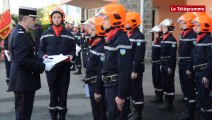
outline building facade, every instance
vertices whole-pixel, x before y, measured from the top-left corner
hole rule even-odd
[[[170,18],[174,20],[175,22],[176,27],[176,31],[174,32],[173,33],[177,40],[180,33],[179,25],[175,21],[185,12],[170,12],[170,5],[205,5],[206,7],[206,13],[211,16],[212,16],[212,0],[87,0],[90,4],[95,3],[95,7],[91,7],[88,3],[87,6],[85,6],[83,0],[62,0],[63,2],[61,3],[66,4],[71,4],[83,8],[82,11],[82,18],[83,20],[95,15],[101,8],[102,5],[112,2],[118,2],[124,6],[125,6],[128,11],[134,10],[140,12],[142,21],[142,23],[140,27],[141,31],[144,33],[146,42],[146,56],[148,59],[151,55],[151,47],[153,38],[151,33],[149,33],[150,29],[155,25],[159,24],[163,19]],[[73,2],[75,1],[79,1],[77,3]]]

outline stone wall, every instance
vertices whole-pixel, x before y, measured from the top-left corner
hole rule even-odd
[[[98,14],[98,11],[102,8],[97,8],[93,9],[89,9],[88,12],[88,18],[89,18],[96,15],[97,12]]]
[[[144,17],[140,19],[142,19],[143,28],[143,32],[145,36],[146,44],[146,57],[149,58],[150,58],[151,54],[152,36],[151,32],[150,34],[149,32],[152,27],[152,0],[144,0],[144,3],[142,8],[141,7],[141,0],[118,0],[118,2],[125,6],[128,11],[132,11],[132,10],[136,11],[140,13],[143,8],[143,12],[141,15],[142,17],[142,14],[144,15]]]
[[[143,28],[141,28],[145,36],[146,44],[146,58],[150,58],[151,54],[152,37],[152,34],[150,33],[149,32],[152,27],[153,27],[152,24],[152,11],[153,7],[152,7],[153,5],[152,4],[153,0],[144,0],[144,3],[141,9],[141,1],[142,0],[118,0],[119,3],[126,7],[127,11],[130,11],[134,10],[140,13],[142,8],[143,9],[143,13],[142,12],[141,17],[142,15],[143,14],[144,18],[142,18],[142,20]],[[95,9],[89,9],[88,12],[88,18],[95,15],[100,9],[101,8],[97,8]]]

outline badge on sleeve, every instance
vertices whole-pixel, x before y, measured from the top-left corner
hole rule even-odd
[[[105,60],[105,56],[103,54],[100,58],[101,61],[104,61]]]
[[[194,46],[196,43],[196,41],[193,41]]]
[[[141,44],[141,42],[137,42],[137,46],[140,46]]]
[[[172,44],[172,47],[175,48],[177,46],[174,44]]]
[[[126,53],[126,49],[120,49],[120,53],[121,55],[125,55]]]

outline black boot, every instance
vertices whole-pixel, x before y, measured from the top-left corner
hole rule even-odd
[[[53,109],[55,110],[49,110],[51,117],[52,120],[58,120],[58,109]]]
[[[140,109],[135,109],[134,114],[132,114],[132,116],[127,120],[142,120],[142,110]]]
[[[173,110],[173,104],[171,103],[166,102],[161,105],[159,105],[159,109],[163,111],[169,111]]]
[[[67,109],[61,109],[63,110],[59,110],[59,120],[65,120],[66,112],[67,114]]]
[[[151,102],[154,103],[163,103],[163,98],[159,96],[156,95],[156,96],[151,99]]]
[[[72,74],[77,75],[82,74],[81,71],[82,70],[78,70]]]
[[[177,115],[176,119],[179,120],[194,120],[194,111],[187,111],[182,113],[178,115]]]
[[[76,69],[75,68],[75,64],[72,64],[71,69],[70,67],[70,71],[75,71]]]
[[[7,78],[6,81],[7,86],[9,86],[9,78]],[[8,88],[6,91],[6,92],[10,92]]]
[[[128,114],[128,119],[132,117],[135,113],[135,108],[133,108],[133,109],[129,115]]]
[[[178,103],[185,103],[186,101],[183,96],[182,98],[178,99],[177,102]]]
[[[6,81],[7,86],[9,86],[9,78],[7,78]]]

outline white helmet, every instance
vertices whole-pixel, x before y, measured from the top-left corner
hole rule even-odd
[[[74,25],[76,23],[72,20],[68,20],[67,23]]]
[[[163,26],[167,26],[169,31],[174,31],[175,29],[174,21],[172,19],[166,18],[168,19],[165,19],[158,25]]]
[[[160,26],[170,26],[174,23],[173,20],[168,18],[169,19],[164,19],[160,24]]]
[[[150,31],[151,33],[156,32],[161,32],[161,27],[158,25],[154,26]]]
[[[75,23],[74,26],[74,27],[78,27],[79,29],[80,25],[79,23]]]

